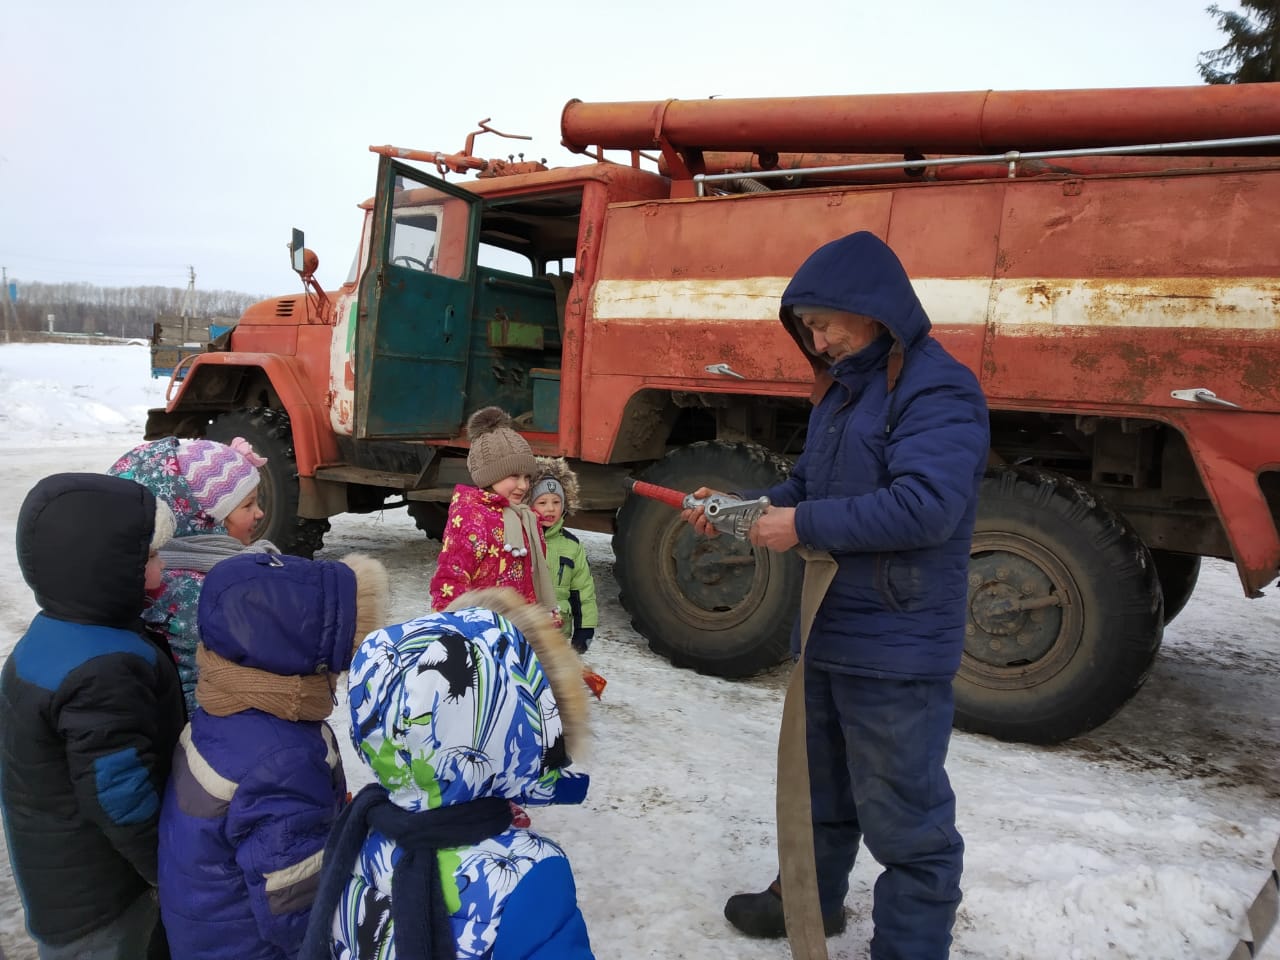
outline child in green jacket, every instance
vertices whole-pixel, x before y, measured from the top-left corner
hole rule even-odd
[[[528,501],[537,515],[545,537],[547,561],[556,590],[559,608],[564,620],[563,631],[576,651],[584,654],[591,644],[598,621],[595,587],[584,547],[575,535],[564,528],[565,515],[577,509],[578,483],[576,476],[563,459],[539,457],[537,461],[538,472],[530,489]]]

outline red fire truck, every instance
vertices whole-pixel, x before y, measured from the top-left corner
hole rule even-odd
[[[1280,85],[567,104],[560,118],[564,145],[586,156],[582,165],[549,169],[542,162],[482,160],[468,146],[458,155],[380,147],[376,196],[366,203],[355,276],[330,292],[314,281],[315,258],[296,237],[294,254],[305,292],[253,305],[223,344],[184,365],[165,408],[150,412],[147,436],[247,436],[270,457],[263,486],[269,514],[265,535],[298,553],[315,550],[332,515],[405,506],[428,533],[438,535],[454,484],[466,481],[464,422],[471,411],[491,403],[512,411],[536,452],[570,457],[584,484],[580,527],[611,530],[622,601],[651,648],[678,665],[736,678],[783,660],[799,591],[800,563],[729,538],[701,539],[666,505],[625,495],[626,476],[680,489],[765,487],[783,475],[803,444],[814,373],[777,320],[778,296],[799,262],[823,242],[862,228],[883,237],[900,256],[943,344],[978,374],[991,406],[992,450],[973,546],[966,651],[956,686],[959,726],[1002,737],[1051,743],[1102,723],[1141,686],[1166,625],[1189,599],[1203,556],[1232,559],[1249,598],[1277,579],[1280,556]]]

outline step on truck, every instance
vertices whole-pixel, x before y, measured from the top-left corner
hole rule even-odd
[[[326,292],[314,278],[317,259],[297,235],[292,249],[303,290],[249,307],[223,344],[183,362],[163,409],[150,411],[146,436],[248,437],[269,459],[263,483],[266,537],[304,556],[318,548],[332,515],[405,507],[428,536],[440,536],[453,485],[466,481],[464,421],[473,410],[493,403],[511,412],[536,453],[569,457],[582,478],[581,528],[611,531],[622,603],[653,650],[677,665],[726,677],[748,677],[784,660],[799,593],[800,561],[729,538],[701,539],[667,505],[626,494],[627,477],[681,490],[759,488],[783,478],[803,445],[815,374],[777,320],[780,293],[800,261],[824,242],[859,229],[876,233],[899,254],[944,346],[975,371],[989,400],[992,443],[972,551],[965,651],[955,686],[959,727],[1015,740],[1058,742],[1104,722],[1141,686],[1166,627],[1190,598],[1204,556],[1232,560],[1247,598],[1276,581],[1280,558],[1280,84],[1224,86],[566,104],[560,117],[563,144],[584,157],[575,167],[476,157],[471,136],[460,154],[378,147],[376,194],[366,202],[355,270],[347,283]]]

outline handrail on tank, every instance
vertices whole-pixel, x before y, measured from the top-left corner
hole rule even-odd
[[[1008,163],[1008,179],[1017,178],[1017,164],[1022,161],[1118,155],[1123,155],[1245,148],[1280,144],[1280,134],[1273,135],[1124,146],[1029,152],[1009,151],[997,154],[879,162],[803,168],[783,168],[768,170],[736,171],[718,174],[696,174],[692,176],[697,196],[705,196],[706,183],[739,181],[745,178],[756,180],[794,177],[806,174],[827,174],[890,169],[912,169],[932,167],[1003,163]]]

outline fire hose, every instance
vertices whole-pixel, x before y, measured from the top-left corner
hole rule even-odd
[[[793,669],[786,693],[778,741],[776,789],[776,823],[780,882],[787,935],[794,960],[827,960],[828,956],[819,896],[812,828],[812,816],[804,702],[804,669]],[[626,481],[629,491],[681,510],[702,507],[706,518],[715,530],[746,540],[751,527],[770,506],[768,497],[750,500],[716,492],[703,498],[650,483],[630,479]],[[836,565],[829,553],[796,548],[806,563],[801,599],[800,624],[800,660],[819,606],[834,577]]]
[[[742,540],[747,539],[750,528],[763,514],[770,504],[769,498],[763,496],[752,500],[745,500],[731,495],[717,493],[701,498],[669,488],[639,480],[626,479],[626,486],[632,493],[663,503],[678,510],[693,509],[703,506],[706,519],[717,531]]]

